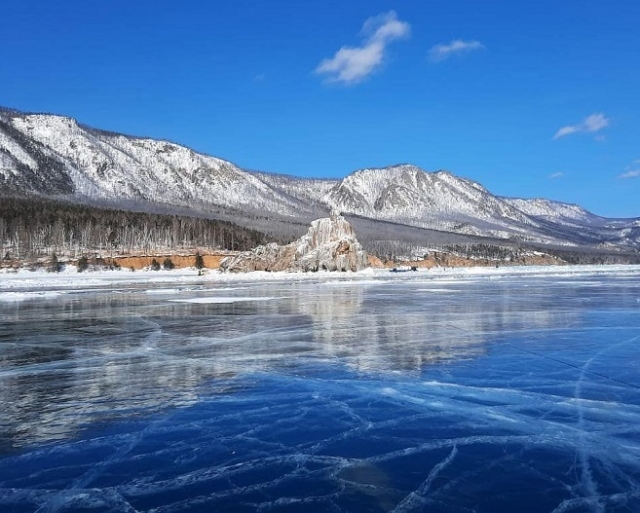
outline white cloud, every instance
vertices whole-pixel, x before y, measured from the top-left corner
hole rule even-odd
[[[434,46],[429,50],[428,57],[431,62],[440,62],[449,58],[455,55],[459,55],[473,51],[485,48],[483,44],[478,41],[473,40],[471,41],[466,41],[458,39],[446,44],[442,43]]]
[[[636,159],[638,160],[634,160],[631,166],[627,166],[624,173],[618,175],[618,178],[623,179],[636,178],[640,177],[640,168],[633,168],[640,163],[640,159]]]
[[[632,178],[636,178],[640,177],[640,169],[636,169],[634,170],[629,170],[619,175],[618,178],[625,179]]]
[[[576,125],[572,125],[574,126],[565,126],[558,130],[554,136],[554,140],[564,136],[580,131],[579,127]]]
[[[558,179],[564,177],[564,173],[562,172],[557,172],[549,175],[549,178],[554,179]]]
[[[364,23],[361,33],[364,37],[363,45],[355,47],[344,46],[338,50],[332,58],[325,59],[315,68],[315,73],[327,76],[328,80],[332,82],[342,82],[346,84],[355,84],[365,79],[377,69],[383,62],[388,44],[395,40],[408,37],[410,33],[410,25],[398,19],[395,11],[391,11],[368,19]]]
[[[597,113],[589,116],[580,123],[563,127],[558,130],[552,139],[556,139],[575,133],[595,133],[605,128],[609,125],[610,121],[603,113]]]

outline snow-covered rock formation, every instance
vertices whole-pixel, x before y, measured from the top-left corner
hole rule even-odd
[[[307,233],[292,243],[282,246],[273,243],[263,246],[259,246],[253,250],[241,253],[234,257],[228,257],[221,262],[220,269],[224,271],[237,272],[262,271],[300,271],[305,272],[322,270],[333,271],[357,271],[368,267],[367,255],[358,241],[354,230],[349,222],[337,212],[332,212],[331,217],[313,221]]]

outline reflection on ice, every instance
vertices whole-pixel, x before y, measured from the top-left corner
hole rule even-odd
[[[438,279],[328,283],[310,281],[258,284],[252,287],[202,288],[190,286],[170,294],[148,294],[149,286],[89,294],[66,293],[53,301],[25,301],[0,304],[0,511],[109,512],[307,511],[552,512],[640,512],[640,336],[637,275],[577,280],[537,277],[510,280],[446,282]]]
[[[89,510],[95,511],[195,511],[295,511],[301,509],[319,511],[637,511],[640,506],[640,409],[637,385],[624,386],[601,379],[593,380],[579,369],[547,362],[549,377],[522,378],[521,366],[531,363],[533,355],[516,362],[517,353],[505,347],[495,359],[483,357],[484,376],[465,366],[449,365],[427,371],[428,380],[392,381],[378,377],[354,379],[350,373],[323,374],[317,367],[306,367],[300,375],[265,374],[233,381],[238,387],[230,394],[215,396],[206,388],[197,404],[148,419],[133,419],[97,431],[75,443],[40,448],[6,457],[0,464],[0,506],[27,505],[47,511]],[[580,379],[596,392],[620,396],[626,403],[579,398],[563,393],[565,386]],[[606,368],[630,349],[621,346],[596,366]]]

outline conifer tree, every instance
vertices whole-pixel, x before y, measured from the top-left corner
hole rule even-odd
[[[77,272],[82,272],[88,269],[88,261],[87,257],[83,255],[78,261],[77,268]]]
[[[49,262],[48,269],[49,272],[55,272],[57,273],[61,271],[62,266],[58,260],[56,253],[52,253],[51,258]]]
[[[204,268],[204,262],[203,258],[198,251],[195,256],[195,267],[200,270]]]

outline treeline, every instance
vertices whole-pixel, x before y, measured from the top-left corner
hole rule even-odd
[[[468,258],[480,258],[489,260],[516,261],[524,256],[530,255],[533,250],[553,256],[571,265],[599,265],[622,264],[640,264],[640,253],[628,251],[624,252],[618,251],[584,247],[568,248],[537,247],[533,246],[528,247],[519,245],[511,247],[500,246],[492,244],[470,244],[468,245],[448,245],[443,247],[444,251]]]
[[[467,258],[478,258],[490,260],[499,260],[516,259],[523,253],[528,251],[522,248],[516,247],[507,247],[490,244],[482,244],[454,245],[443,246],[445,251]]]
[[[232,222],[178,215],[135,212],[75,204],[38,197],[0,197],[0,256],[7,260],[36,258],[54,253],[74,258],[89,252],[102,252],[106,254],[187,250],[198,248],[236,250],[246,250],[267,242],[264,233],[236,225]]]
[[[370,254],[375,255],[383,260],[388,260],[415,259],[423,257],[425,252],[425,247],[420,245],[398,240],[370,240],[366,238],[358,238],[365,250]]]
[[[598,250],[594,250],[590,252],[582,250],[551,249],[546,252],[552,255],[563,260],[569,264],[576,265],[600,265],[623,264],[640,264],[640,253],[624,252],[618,252]]]
[[[504,245],[489,243],[447,244],[430,242],[427,249],[426,245],[412,244],[408,242],[388,240],[364,240],[363,245],[367,251],[376,255],[384,260],[420,259],[425,258],[432,252],[444,253],[470,259],[480,259],[498,262],[524,262],[524,259],[536,251],[553,256],[569,264],[593,265],[622,264],[640,264],[640,253],[629,251],[624,252],[595,248],[559,248],[520,244]]]
[[[492,260],[502,260],[515,259],[528,251],[524,248],[516,246],[509,247],[483,243],[471,244],[439,244],[431,243],[428,250],[424,245],[419,245],[401,241],[385,240],[373,240],[362,242],[367,251],[387,260],[414,259],[426,258],[431,251],[453,254],[465,258],[474,258]]]

